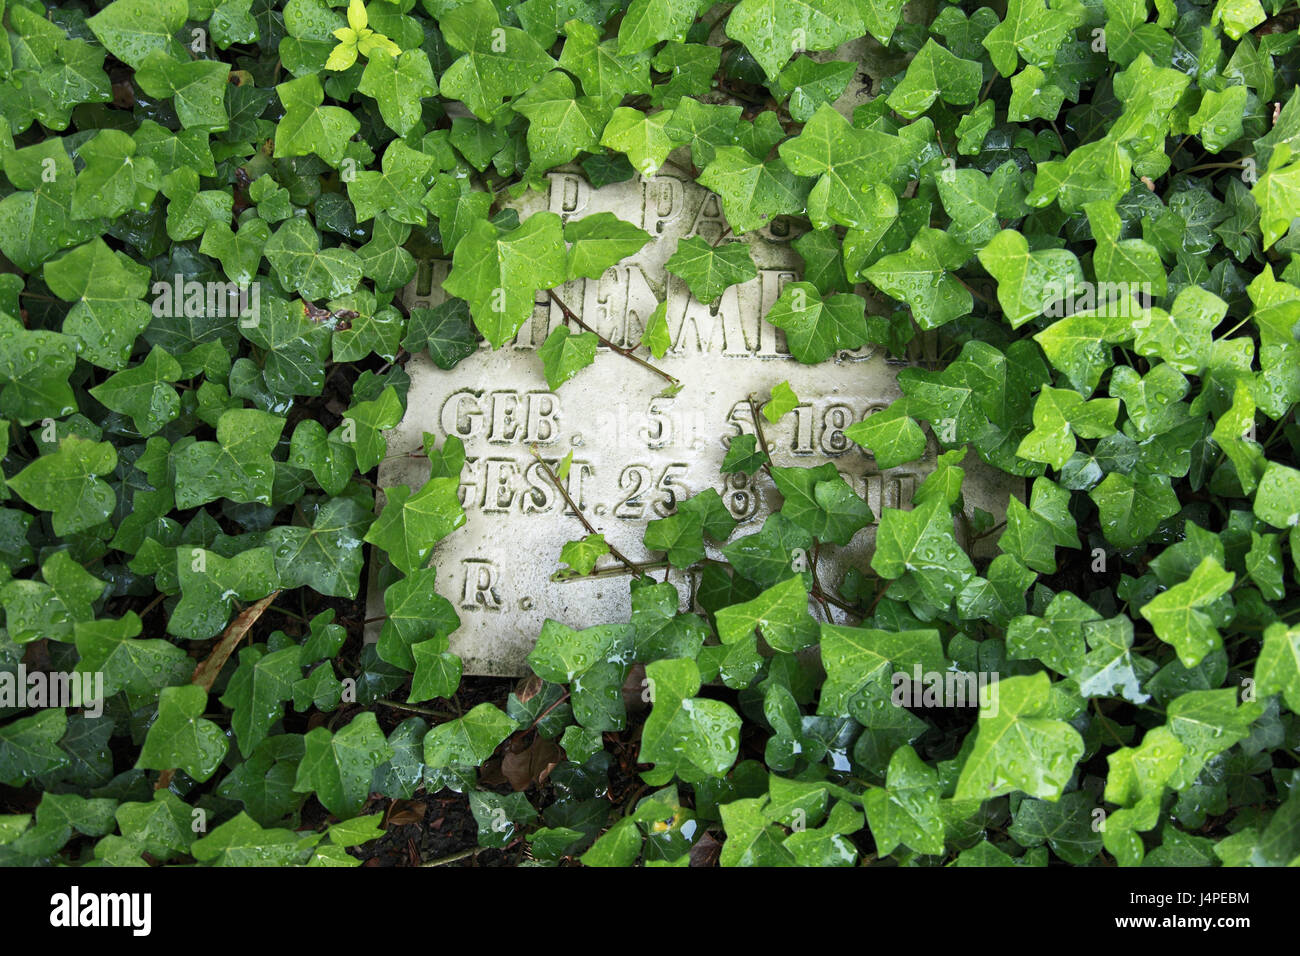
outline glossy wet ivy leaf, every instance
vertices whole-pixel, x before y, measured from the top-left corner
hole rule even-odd
[[[943,821],[939,811],[940,787],[938,771],[925,764],[910,746],[903,746],[894,752],[889,765],[886,787],[869,790],[863,797],[863,807],[879,853],[888,854],[901,844],[919,853],[931,855],[942,854],[945,842]]]
[[[372,712],[366,711],[357,715],[347,725],[332,733],[326,727],[316,727],[306,735],[304,754],[297,773],[295,789],[301,792],[313,792],[323,805],[334,815],[345,819],[359,814],[369,795],[374,770],[394,755],[393,748],[389,746]]]
[[[201,687],[189,684],[181,686],[163,688],[159,694],[159,717],[150,727],[136,765],[140,767],[157,770],[181,769],[201,783],[213,775],[228,750],[228,741],[222,729],[203,716],[208,698],[207,692]]]
[[[387,500],[383,509],[364,535],[364,540],[383,549],[398,569],[409,575],[423,567],[437,542],[465,523],[466,517],[457,497],[458,478],[433,478],[413,494],[405,485],[385,489]]]
[[[685,764],[686,772],[693,777],[701,773],[719,777],[731,768],[739,752],[740,717],[722,701],[695,697],[700,687],[699,671],[694,661],[686,659],[656,661],[646,666],[653,707],[643,730],[640,756],[643,761],[656,764],[653,777],[662,778],[667,770],[675,770]]]
[[[102,367],[116,370],[126,366],[134,340],[151,321],[150,307],[141,300],[148,284],[148,270],[121,253],[115,253],[99,238],[45,264],[44,274],[47,284],[61,299],[74,303],[63,325],[64,333],[75,337],[80,343],[80,350],[89,360]]]
[[[139,694],[188,680],[194,666],[192,659],[180,648],[168,641],[157,638],[140,638],[144,626],[135,612],[128,612],[119,620],[106,619],[78,622],[75,626],[75,641],[80,659],[77,665],[78,673],[103,674],[105,696],[110,696],[124,690]]]
[[[600,341],[594,332],[585,331],[573,335],[567,327],[561,326],[554,329],[537,351],[542,360],[544,373],[549,387],[555,389],[594,362]]]
[[[265,738],[272,725],[283,715],[283,702],[293,698],[293,683],[300,679],[302,672],[297,645],[268,653],[257,647],[246,648],[239,652],[238,664],[220,701],[232,710],[232,724],[240,750],[246,756],[250,756]]]
[[[224,497],[237,502],[270,503],[274,481],[272,455],[286,421],[280,416],[254,409],[235,408],[225,411],[217,422],[215,442],[194,442],[173,453],[176,475],[176,500],[179,507],[191,507]]]
[[[731,11],[725,30],[730,38],[744,44],[761,66],[769,79],[775,79],[794,53],[801,50],[823,50],[832,49],[862,33],[863,25],[858,6],[848,0],[833,0],[823,3],[813,3],[806,0],[744,0]]]
[[[1072,715],[1074,708],[1066,693],[1054,688],[1045,672],[1029,676],[1006,677],[997,682],[992,704],[982,703],[973,746],[962,768],[955,792],[956,799],[986,799],[1017,790],[1035,798],[1053,801],[1058,800],[1084,749],[1083,738],[1064,718]]]
[[[110,443],[91,441],[70,433],[60,441],[56,450],[37,458],[8,480],[8,486],[32,506],[40,510],[50,512],[55,534],[64,535],[86,530],[106,520],[112,513],[117,501],[115,490],[100,476],[111,474],[118,462],[116,451]]]
[[[1205,655],[1221,646],[1221,637],[1209,614],[1201,609],[1229,592],[1235,580],[1235,575],[1221,567],[1212,557],[1206,557],[1195,569],[1189,578],[1155,597],[1140,609],[1142,616],[1148,620],[1159,638],[1175,647],[1185,667],[1196,667]]]
[[[848,294],[837,294],[823,297],[811,282],[788,283],[766,316],[767,321],[784,330],[791,354],[804,364],[814,364],[827,360],[841,350],[855,350],[866,342],[869,335],[865,314],[865,304],[860,297]]]
[[[459,765],[477,766],[490,757],[495,749],[518,726],[517,722],[489,703],[482,703],[472,709],[462,717],[433,727],[424,738],[425,762],[431,769]]]
[[[452,270],[443,285],[446,292],[467,300],[474,323],[493,347],[497,349],[511,339],[532,313],[536,291],[557,287],[565,281],[567,273],[566,253],[560,219],[555,213],[544,212],[533,215],[517,228],[503,233],[492,222],[478,221],[455,249]]]
[[[735,643],[757,630],[770,647],[778,651],[795,653],[818,642],[818,627],[808,611],[808,593],[801,577],[792,577],[771,587],[750,601],[729,606],[718,611],[716,617],[720,640],[725,644]]]

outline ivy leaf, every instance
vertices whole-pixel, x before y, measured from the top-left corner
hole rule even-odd
[[[1282,528],[1293,527],[1300,523],[1300,476],[1300,471],[1276,462],[1269,462],[1259,482],[1254,501],[1254,512],[1257,517],[1275,527]]]
[[[948,233],[959,243],[974,246],[983,246],[999,232],[998,191],[983,173],[975,169],[944,170],[937,178],[937,186],[944,209],[952,220]]]
[[[395,752],[385,738],[372,711],[363,711],[355,716],[348,725],[333,733],[325,727],[316,727],[304,737],[305,751],[298,768],[294,789],[300,792],[314,792],[324,807],[342,820],[359,815],[368,797],[375,768],[392,758]]]
[[[730,242],[717,247],[711,245],[698,235],[679,240],[676,250],[666,263],[666,269],[683,279],[697,300],[706,304],[714,302],[730,286],[757,278],[758,272],[750,253],[748,243]]]
[[[85,163],[85,167],[78,175],[72,198],[72,214],[79,219],[92,219],[98,217],[115,218],[147,207],[163,182],[156,161],[147,155],[140,154],[135,140],[120,130],[105,129],[100,131],[79,149],[79,156]]]
[[[1006,677],[996,683],[996,702],[981,706],[974,742],[960,773],[954,795],[956,799],[986,799],[1017,790],[1037,799],[1057,801],[1084,751],[1084,741],[1077,731],[1062,718],[1070,716],[1073,706],[1065,695],[1053,686],[1047,674],[1040,672],[1029,676]]]
[[[52,522],[55,534],[63,536],[86,530],[103,522],[113,513],[117,500],[114,490],[100,476],[111,474],[119,461],[112,443],[91,441],[69,433],[59,441],[57,450],[38,457],[8,481],[8,486],[34,508],[52,513]]]
[[[438,89],[427,54],[421,49],[408,50],[395,57],[383,49],[375,49],[370,53],[357,88],[361,92],[376,99],[385,124],[400,136],[405,136],[419,122],[423,99],[437,95]]]
[[[1018,456],[1048,463],[1058,470],[1063,468],[1076,449],[1075,435],[1085,438],[1102,438],[1114,433],[1114,422],[1119,410],[1119,400],[1114,398],[1085,401],[1077,392],[1067,389],[1057,389],[1044,385],[1034,405],[1033,418],[1034,429],[1023,438],[1017,449]]]
[[[939,773],[924,763],[910,746],[903,745],[895,751],[889,763],[886,787],[869,790],[863,796],[863,807],[880,856],[891,853],[901,844],[921,854],[938,855],[944,851],[944,825],[939,806],[940,788]]]
[[[914,119],[924,113],[936,99],[942,98],[944,102],[954,105],[974,104],[983,81],[979,63],[958,57],[932,39],[927,40],[909,64],[903,79],[887,97],[889,107],[908,119]]]
[[[751,476],[769,460],[767,455],[757,449],[757,435],[745,434],[732,437],[720,469],[723,474],[740,472]]]
[[[581,576],[590,574],[599,558],[610,553],[610,547],[606,542],[603,534],[588,534],[581,539],[566,542],[561,549],[560,560],[568,565],[574,574]]]
[[[906,302],[921,329],[932,329],[970,313],[973,303],[971,294],[951,272],[964,264],[969,256],[969,250],[942,231],[923,226],[916,234],[907,250],[882,257],[865,271],[866,278],[888,295]]]
[[[1006,19],[987,34],[982,43],[989,53],[995,67],[1002,76],[1009,77],[1015,72],[1019,58],[1042,68],[1051,67],[1057,50],[1075,24],[1066,13],[1054,8],[1049,9],[1045,0],[1008,0]]]
[[[1078,866],[1086,866],[1102,848],[1102,835],[1093,827],[1093,813],[1095,805],[1091,796],[1082,790],[1065,794],[1056,802],[1028,798],[1022,799],[1014,813],[1014,821],[1008,832],[1020,845],[1031,848],[1049,844],[1053,852],[1065,862]]]
[[[633,638],[632,626],[628,624],[601,625],[579,631],[548,618],[544,623],[534,648],[528,656],[529,665],[538,676],[553,683],[571,683],[596,665],[607,661],[612,656],[620,656],[631,646]]]
[[[199,547],[179,548],[176,555],[176,572],[182,596],[167,622],[167,632],[188,640],[203,640],[214,636],[226,626],[236,599],[242,602],[258,600],[276,589],[278,581],[272,554],[267,548],[255,548],[241,552],[228,559]]]
[[[511,107],[529,120],[527,139],[530,160],[536,169],[548,169],[572,160],[582,151],[594,149],[607,120],[607,111],[589,97],[578,97],[573,81],[564,72],[554,70],[546,74],[523,94],[512,101]]]
[[[767,420],[774,424],[800,404],[798,397],[787,381],[782,381],[772,387],[769,399],[762,407],[762,413]]]
[[[491,757],[497,746],[519,726],[517,722],[490,703],[481,703],[460,718],[433,727],[424,737],[424,763],[434,769],[452,766],[478,766]]]
[[[864,28],[858,8],[851,0],[832,0],[814,3],[809,0],[743,0],[731,12],[726,25],[727,36],[745,45],[763,69],[769,80],[775,80],[791,57],[800,50],[825,50],[832,49],[862,34]]]
[[[177,506],[181,508],[194,507],[224,497],[237,502],[271,503],[274,475],[272,456],[285,423],[284,417],[254,409],[237,408],[224,411],[217,422],[215,442],[194,442],[172,451],[176,474],[175,494]]]
[[[650,234],[608,212],[600,212],[564,224],[564,240],[570,244],[568,256],[567,279],[600,278],[608,268],[639,251],[651,238]]]
[[[872,568],[885,578],[895,579],[910,571],[928,598],[941,605],[947,605],[975,573],[970,559],[957,543],[953,533],[951,516],[944,501],[937,497],[909,511],[885,507],[877,533],[877,546],[871,562]]]
[[[746,150],[738,146],[722,145],[717,147],[698,179],[700,184],[712,190],[720,196],[727,220],[737,235],[761,228],[779,216],[799,213],[806,206],[812,184],[810,180],[792,172],[783,159],[758,160]]]
[[[637,171],[647,178],[656,175],[675,144],[665,128],[672,116],[672,110],[661,111],[650,116],[630,107],[618,107],[613,112],[601,135],[600,145],[625,154]]]
[[[871,452],[879,469],[888,469],[914,460],[924,454],[927,442],[924,432],[916,421],[906,414],[904,404],[896,403],[888,408],[870,415],[845,429],[844,435]]]
[[[448,293],[467,301],[475,324],[494,348],[499,348],[512,338],[533,312],[533,301],[537,290],[554,288],[565,281],[567,273],[566,253],[559,215],[542,211],[530,217],[519,227],[504,233],[488,221],[477,221],[455,249],[452,269],[443,286]]]
[[[134,341],[152,320],[150,307],[139,298],[146,292],[149,271],[121,253],[113,253],[102,239],[96,239],[46,264],[44,268],[44,276],[52,291],[62,299],[74,303],[64,322],[63,331],[79,340],[82,355],[95,364],[108,369],[120,369],[126,367]]]
[[[208,221],[204,228],[200,248],[202,253],[219,259],[223,270],[229,280],[241,286],[247,286],[253,281],[262,258],[264,248],[271,235],[270,227],[262,219],[250,218],[241,223],[237,232],[230,229],[229,224],[223,221]]]
[[[1260,210],[1260,225],[1263,235],[1263,246],[1266,250],[1271,247],[1288,232],[1297,209],[1300,209],[1300,161],[1290,162],[1293,152],[1292,148],[1286,144],[1279,144],[1270,155],[1268,167],[1252,188],[1251,194]]]
[[[135,70],[134,78],[144,92],[156,98],[171,98],[182,127],[206,132],[224,130],[230,125],[224,102],[224,91],[230,71],[229,64],[203,59],[178,59],[163,50],[155,50],[146,56]]]
[[[21,787],[34,778],[59,769],[69,763],[69,757],[56,746],[68,727],[66,712],[61,708],[50,708],[27,717],[18,718],[0,728],[0,783],[13,787]]]
[[[102,384],[89,389],[90,393],[108,408],[131,417],[137,431],[143,436],[151,435],[180,415],[180,398],[170,384],[182,379],[181,364],[156,345],[139,365],[116,373]]]
[[[670,39],[683,40],[697,13],[703,13],[701,0],[632,0],[620,25],[618,36],[618,53],[623,56],[639,53],[652,47],[661,41]]]
[[[1117,547],[1124,548],[1132,547],[1146,539],[1161,521],[1178,513],[1181,506],[1167,476],[1139,474],[1135,477],[1117,472],[1112,472],[1088,494],[1099,508],[1101,526],[1106,539]]]
[[[1075,256],[1066,250],[1054,249],[1029,250],[1028,243],[1024,236],[1013,230],[1002,230],[978,254],[979,261],[998,282],[998,301],[1014,329],[1042,313],[1047,306],[1073,294],[1075,288],[1084,282],[1082,271]]]
[[[719,610],[716,615],[719,638],[725,644],[733,644],[751,635],[757,628],[766,642],[775,650],[787,653],[796,653],[818,641],[818,626],[808,612],[808,592],[801,577],[794,576],[772,586],[750,601],[732,605]]]
[[[408,487],[401,485],[385,489],[387,500],[381,512],[364,536],[364,540],[383,549],[398,569],[408,575],[423,567],[437,542],[465,523],[466,517],[457,497],[459,482],[457,478],[432,478],[413,496]]]
[[[50,138],[29,147],[9,150],[2,155],[5,175],[18,190],[0,199],[0,251],[22,270],[33,273],[57,251],[93,239],[97,234],[97,221],[76,221],[71,212],[76,176],[71,158],[58,138]]]
[[[1222,646],[1221,638],[1209,614],[1201,609],[1228,593],[1235,580],[1235,574],[1224,569],[1213,557],[1205,557],[1188,578],[1148,601],[1139,611],[1150,623],[1158,638],[1175,647],[1184,666],[1188,668],[1196,667],[1206,655]]]
[[[627,95],[650,93],[649,55],[630,55],[619,49],[620,39],[601,40],[601,31],[591,24],[574,18],[563,25],[566,38],[559,62],[560,67],[577,77],[585,94],[597,101],[611,106],[616,105]],[[629,13],[624,16],[623,24],[630,30]]]
[[[386,615],[378,642],[379,657],[388,663],[409,671],[417,666],[411,649],[416,645],[446,638],[460,626],[460,619],[451,603],[433,589],[437,570],[431,567],[419,569],[389,586],[384,593],[384,606]]]
[[[439,26],[448,44],[463,53],[440,77],[441,94],[449,98],[461,100],[480,120],[489,121],[505,99],[522,93],[555,66],[555,62],[529,34],[514,27],[502,26],[495,8],[488,0],[473,0],[450,10],[439,18]]]
[[[332,166],[337,167],[343,158],[348,142],[360,129],[360,123],[348,110],[334,106],[324,106],[324,91],[317,75],[313,73],[278,85],[276,91],[286,112],[276,127],[274,151],[275,159],[315,154]]]
[[[1254,671],[1259,693],[1263,695],[1281,693],[1288,707],[1293,709],[1300,704],[1300,628],[1288,628],[1284,622],[1275,622],[1264,630],[1263,645],[1255,665]]]
[[[216,827],[208,834],[193,841],[188,851],[195,859],[207,865],[239,867],[272,865],[287,866],[298,864],[303,854],[301,837],[293,831],[281,828],[264,828],[242,810],[240,813]]]
[[[691,659],[655,660],[644,668],[650,684],[653,707],[643,729],[640,757],[644,762],[656,764],[654,776],[661,778],[668,772],[684,770],[692,777],[701,773],[718,777],[730,770],[738,754],[741,720],[730,707],[721,701],[694,697],[700,687],[699,669]]]
[[[292,699],[294,683],[301,678],[300,648],[295,645],[268,653],[256,646],[240,650],[237,666],[220,701],[232,710],[231,726],[235,733],[241,753],[249,757],[266,737],[273,724],[283,716],[283,702]]]
[[[136,613],[129,611],[120,620],[105,619],[81,621],[74,624],[75,638],[79,660],[76,669],[78,673],[103,674],[105,696],[111,696],[125,690],[139,695],[186,680],[193,670],[193,662],[182,649],[168,641],[156,638],[138,639],[143,626]]]
[[[265,540],[266,545],[274,550],[276,565],[283,587],[291,588],[306,585],[323,595],[353,598],[359,593],[361,572],[364,565],[362,534],[372,521],[370,513],[356,499],[339,497],[327,500],[316,510],[311,528],[281,525],[268,530]]]
[[[779,153],[791,171],[802,176],[820,176],[808,198],[808,210],[815,226],[822,222],[833,222],[852,228],[865,228],[882,217],[890,218],[897,213],[897,199],[889,185],[895,183],[909,150],[899,137],[876,130],[859,129],[853,126],[830,105],[823,104],[797,135],[780,143]]]
[[[421,226],[425,224],[425,211],[420,201],[426,191],[434,162],[432,157],[410,148],[399,140],[395,140],[386,148],[382,161],[382,172],[367,170],[357,172],[347,184],[348,194],[354,206],[357,222],[372,219],[382,211],[398,222]]]
[[[874,517],[865,501],[854,494],[831,462],[814,468],[794,467],[770,469],[773,479],[784,500],[781,513],[819,539],[844,545]]]
[[[355,289],[362,276],[361,261],[354,251],[341,248],[322,249],[320,236],[307,218],[293,217],[280,226],[264,246],[264,254],[285,286],[295,290],[306,301],[343,297]]]
[[[115,0],[87,20],[86,24],[106,49],[118,59],[138,70],[150,52],[157,50],[173,51],[179,46],[173,38],[185,24],[189,12],[185,0]]]
[[[1157,308],[1146,309],[1132,324],[1137,333],[1134,340],[1135,351],[1145,356],[1158,356],[1173,365],[1181,372],[1195,374],[1207,365],[1212,344],[1212,332],[1227,312],[1227,303],[1209,291],[1193,286],[1180,290],[1169,313]]]
[[[872,681],[888,675],[890,670],[911,673],[915,665],[920,665],[923,672],[947,670],[947,662],[943,654],[938,631],[924,629],[896,631],[821,624],[820,658],[828,676],[822,687],[817,713],[824,716],[848,715],[852,699]]]
[[[865,302],[860,296],[849,294],[835,294],[823,298],[815,286],[807,282],[787,283],[766,317],[769,322],[785,331],[790,352],[802,363],[815,364],[825,361],[841,350],[854,350],[866,343],[869,335],[865,314]]]
[[[451,299],[431,309],[423,308],[412,309],[407,326],[407,334],[401,345],[409,351],[425,350],[438,368],[449,370],[476,350],[478,343],[470,317],[468,305],[463,299]]]
[[[136,763],[137,767],[159,770],[181,769],[198,782],[206,781],[217,770],[229,747],[224,732],[214,723],[202,717],[209,696],[203,688],[193,684],[163,688],[159,693],[158,717],[150,727]]]
[[[545,377],[549,388],[554,390],[573,377],[576,373],[594,362],[599,342],[598,336],[594,332],[586,331],[573,335],[566,326],[557,326],[538,349],[538,355],[542,359]]]
[[[448,651],[449,642],[446,636],[439,636],[411,645],[410,652],[415,667],[407,702],[412,703],[439,698],[447,698],[454,694],[461,681],[463,665],[460,657]]]

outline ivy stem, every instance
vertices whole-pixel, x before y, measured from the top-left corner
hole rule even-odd
[[[475,856],[488,847],[476,846],[433,860],[421,863],[421,867],[434,867],[449,864],[464,859]]]
[[[597,530],[592,525],[569,494],[559,478],[551,467],[543,460],[534,446],[530,450],[537,462],[551,482],[556,488],[575,515],[589,534],[598,534]],[[630,560],[615,547],[607,541],[610,554],[622,563],[630,573],[639,576],[644,573],[642,568],[636,563]]]
[[[570,697],[570,692],[566,690],[557,700],[540,713],[536,719],[532,722],[525,732],[526,733],[536,728],[539,723],[557,707]]]
[[[617,345],[586,323],[571,310],[557,295],[554,290],[547,290],[549,297],[560,309],[566,321],[575,323],[584,330],[595,334],[601,344],[663,378],[676,388],[680,389],[682,385],[678,379],[639,357],[634,354],[632,349],[627,349]]]
[[[564,583],[595,578],[616,577],[628,573],[628,569],[617,566],[612,566],[600,569],[596,569],[585,575],[573,574],[553,579],[560,583]],[[670,563],[666,560],[650,562],[642,562],[637,566],[639,571],[643,572],[670,567]]]
[[[761,450],[767,459],[762,466],[765,472],[771,477],[770,463],[771,459],[770,450],[760,421],[758,408],[754,397],[752,393],[747,396],[747,401],[751,412],[751,416],[759,446]]]
[[[381,698],[374,701],[378,704],[391,708],[439,718],[445,721],[455,719],[449,715],[431,708],[421,707]]]

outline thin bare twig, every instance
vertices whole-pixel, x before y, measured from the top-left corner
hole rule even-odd
[[[535,459],[548,478],[557,489],[588,533],[593,535],[599,533],[582,512],[567,491],[558,476],[542,458],[535,447],[530,449]],[[613,545],[606,541],[610,554],[627,568],[629,572],[639,576],[644,571],[637,563],[630,560]]]
[[[624,348],[617,345],[586,323],[564,303],[553,290],[547,290],[550,298],[560,309],[566,321],[574,323],[584,330],[596,335],[600,344],[625,357],[668,381],[671,385],[678,389],[682,387],[680,380],[634,354],[632,349]]]

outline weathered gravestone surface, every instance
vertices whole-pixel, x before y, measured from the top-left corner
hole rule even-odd
[[[598,531],[631,560],[654,559],[641,544],[646,522],[670,514],[677,501],[714,486],[739,523],[730,540],[757,531],[781,500],[767,476],[719,473],[730,437],[755,430],[748,395],[763,403],[774,385],[787,380],[802,403],[774,425],[759,416],[775,465],[815,465],[831,460],[879,518],[882,507],[907,507],[918,482],[935,466],[934,440],[921,460],[881,473],[869,453],[845,437],[843,429],[898,397],[895,376],[900,365],[871,345],[810,367],[789,356],[782,331],[762,319],[786,282],[799,279],[799,256],[769,230],[744,236],[760,272],[756,279],[730,288],[711,306],[702,305],[664,266],[680,239],[697,235],[713,243],[729,229],[715,195],[666,167],[659,175],[594,189],[577,173],[551,173],[546,193],[529,192],[517,205],[521,219],[546,208],[567,219],[608,211],[648,231],[653,241],[596,280],[579,280],[554,290],[560,301],[619,347],[635,346],[650,315],[665,297],[672,348],[654,363],[685,386],[674,397],[663,397],[665,380],[602,347],[593,364],[552,393],[546,385],[537,348],[565,317],[546,291],[538,294],[534,311],[514,342],[494,351],[485,344],[450,371],[439,370],[424,354],[413,357],[407,415],[388,436],[389,457],[380,469],[380,484],[419,486],[428,478],[428,460],[405,455],[421,450],[423,433],[463,439],[467,456],[460,487],[468,522],[436,547],[437,590],[453,604],[463,623],[450,639],[468,674],[518,675],[546,617],[577,627],[627,619],[630,609],[628,575],[618,573],[564,582],[552,582],[562,544],[587,533],[534,458],[532,448],[553,468],[572,450],[566,491]],[[982,466],[972,451],[965,462],[965,505],[1003,515],[1009,493],[1023,494],[1023,483]],[[866,567],[874,541],[875,524],[860,531],[835,560],[819,563],[819,577],[834,586],[850,564]],[[440,287],[450,263],[425,262],[405,294],[410,306],[433,305],[445,299]],[[669,572],[686,602],[693,591],[689,573]],[[382,592],[373,588],[370,617],[383,614]],[[598,567],[621,568],[608,555]]]

